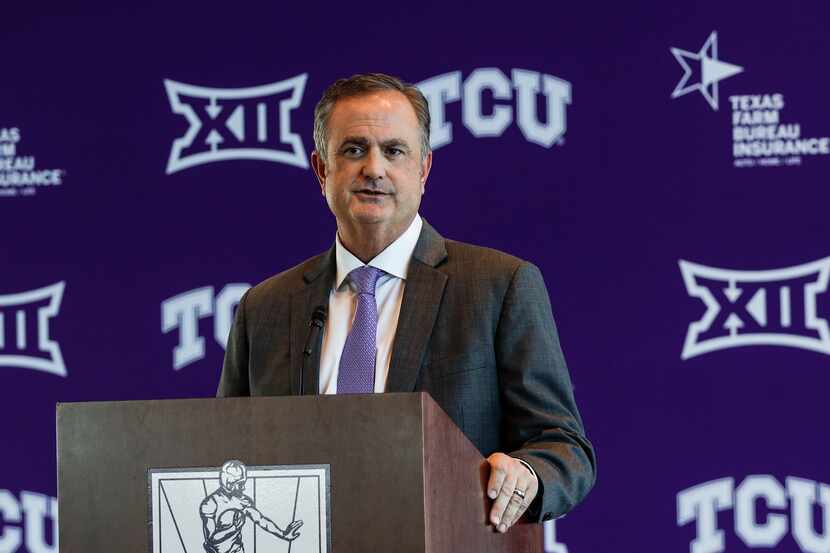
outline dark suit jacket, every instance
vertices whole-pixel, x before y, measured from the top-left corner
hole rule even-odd
[[[427,391],[486,457],[497,450],[526,461],[534,468],[540,481],[540,501],[534,501],[531,518],[545,520],[566,513],[586,495],[595,480],[595,455],[586,437],[574,399],[542,275],[534,265],[494,250],[446,240],[425,222],[409,267],[387,381],[387,392]],[[327,304],[337,271],[333,248],[265,281],[248,291],[240,301],[228,344],[218,396],[297,395],[305,341],[314,307]],[[305,393],[318,392],[319,344],[304,374]]]

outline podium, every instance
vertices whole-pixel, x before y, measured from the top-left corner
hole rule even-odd
[[[541,525],[519,522],[505,534],[498,534],[487,521],[490,502],[483,492],[489,472],[485,459],[427,393],[388,394],[69,403],[57,405],[59,536],[61,551],[71,553],[152,552],[174,553],[237,552],[324,552],[477,553],[542,552]],[[304,520],[297,539],[277,538],[267,523],[256,522],[260,515],[284,531],[291,521]],[[239,486],[236,496],[224,490]]]

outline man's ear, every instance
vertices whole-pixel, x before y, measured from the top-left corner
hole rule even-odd
[[[421,175],[420,182],[421,180],[422,195],[424,191],[427,179],[431,170],[433,156],[433,152],[430,150],[427,154],[424,159],[421,163]]]
[[[311,165],[320,186],[322,195],[325,195],[326,167],[325,162],[320,154],[315,149],[311,155]]]

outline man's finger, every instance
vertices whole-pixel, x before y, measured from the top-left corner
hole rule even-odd
[[[497,526],[501,524],[505,509],[506,509],[515,489],[517,480],[515,476],[516,475],[508,474],[505,479],[493,504],[490,514],[490,519],[493,524]]]
[[[495,499],[503,485],[507,473],[503,468],[494,466],[492,461],[491,464],[491,470],[487,488],[488,497],[491,499]]]
[[[506,532],[522,514],[526,509],[526,505],[523,498],[521,498],[519,494],[514,493],[510,499],[506,508],[501,522],[498,527],[499,532]]]
[[[520,518],[535,496],[536,481],[529,473],[518,478],[516,487],[508,503],[499,526],[499,531],[504,532],[508,529]]]

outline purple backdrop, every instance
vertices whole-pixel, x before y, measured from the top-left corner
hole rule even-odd
[[[0,23],[0,233],[0,413],[4,422],[0,464],[0,553],[54,551],[55,492],[55,402],[208,396],[215,393],[231,311],[243,289],[330,246],[335,226],[306,161],[312,147],[312,109],[327,83],[359,71],[386,71],[421,84],[431,99],[435,161],[420,213],[447,237],[502,249],[538,264],[545,276],[588,433],[597,448],[600,468],[597,486],[582,506],[548,529],[546,550],[558,553],[622,551],[830,551],[830,490],[823,402],[828,390],[830,225],[827,218],[830,116],[827,108],[830,6],[815,4],[697,2],[680,5],[651,1],[637,4],[455,7],[437,3],[316,8],[282,3],[267,9],[198,6],[37,16],[33,8],[7,7]]]

